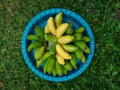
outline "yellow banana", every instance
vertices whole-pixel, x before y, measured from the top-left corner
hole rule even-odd
[[[57,44],[56,46],[56,50],[59,55],[65,59],[71,59],[72,58],[70,54],[64,50],[60,44]]]
[[[67,29],[68,25],[68,23],[62,23],[64,24],[60,24],[57,29],[56,32],[56,37],[58,37],[62,36]]]
[[[47,22],[48,28],[50,30],[51,34],[55,35],[56,33],[55,23],[54,22],[53,17],[50,17]]]
[[[56,57],[59,64],[64,65],[65,63],[65,59],[64,61],[63,57],[59,56],[61,55],[56,54]]]
[[[71,42],[74,38],[74,36],[70,35],[64,35],[66,36],[62,36],[58,38],[58,43],[62,44],[66,44]]]
[[[50,31],[48,27],[48,25],[46,25],[44,31],[46,33],[50,33]]]

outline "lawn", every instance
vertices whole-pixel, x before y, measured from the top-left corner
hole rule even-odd
[[[120,90],[120,0],[0,0],[0,90]],[[23,59],[21,52],[21,38],[25,27],[31,18],[33,17],[40,12],[47,9],[51,8],[55,8],[56,7],[60,7],[72,10],[80,15],[89,23],[91,27],[95,37],[96,47],[95,54],[90,65],[84,73],[76,78],[67,82],[57,83],[47,81],[37,76],[28,68]]]

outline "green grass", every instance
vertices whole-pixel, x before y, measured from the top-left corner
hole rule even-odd
[[[0,90],[120,90],[120,36],[120,4],[119,0],[65,0],[13,0],[0,0]],[[56,7],[60,7],[72,10],[81,15],[90,25],[94,34],[96,43],[96,49],[94,57],[88,69],[80,76],[72,80],[66,82],[60,83],[58,83],[50,82],[40,78],[33,73],[27,66],[24,61],[21,52],[21,37],[23,33],[25,27],[31,18],[33,17],[40,12],[47,9],[51,8],[55,8]]]

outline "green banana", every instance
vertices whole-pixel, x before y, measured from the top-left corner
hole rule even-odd
[[[56,61],[55,66],[57,75],[62,76],[63,74],[63,70],[62,65],[59,64],[57,60]]]
[[[37,48],[43,45],[43,43],[39,42],[33,42],[28,46],[28,50],[27,48],[28,52],[30,52],[32,50]]]
[[[75,53],[75,54],[78,60],[79,59],[80,61],[81,57],[82,59],[83,53],[79,48]]]
[[[50,34],[45,34],[45,36],[44,36],[46,41],[52,42],[56,42],[57,41],[57,37]]]
[[[89,49],[88,45],[84,51],[85,53],[90,54],[90,47]]]
[[[84,36],[80,33],[76,33],[75,32],[73,41],[77,41],[82,40],[82,36]]]
[[[50,49],[49,49],[51,54],[54,55],[56,50],[56,47],[57,43],[53,43],[50,47]]]
[[[86,58],[84,54],[81,59],[81,62],[84,63],[86,62]]]
[[[87,47],[87,44],[85,42],[81,41],[78,41],[73,43],[80,48],[80,49],[84,51]]]
[[[29,40],[38,40],[38,37],[36,35],[32,34],[30,35],[28,35],[27,38]]]
[[[54,68],[52,72],[52,75],[55,76],[56,76],[57,72],[56,74],[56,68]]]
[[[50,61],[53,57],[54,56],[49,56],[51,57],[47,57],[49,58],[47,59],[43,68],[44,75],[46,73],[47,73],[48,66]]]
[[[57,27],[62,23],[63,17],[63,13],[61,12],[57,14],[55,18],[56,27]]]
[[[50,61],[47,67],[47,71],[50,75],[51,74],[53,70],[55,65],[55,60],[56,62],[55,57],[53,57]]]
[[[74,53],[71,53],[72,59],[70,59],[70,62],[74,69],[77,69],[77,66],[76,57]]]
[[[43,56],[38,60],[36,60],[36,66],[38,69],[41,65],[47,58],[51,56],[51,54],[48,50],[47,52],[45,52]]]
[[[92,40],[87,36],[83,36],[82,39],[84,42],[90,42]]]
[[[39,26],[35,26],[34,28],[35,32],[40,38],[44,38],[44,32]]]
[[[70,22],[68,22],[69,25],[66,31],[65,30],[65,34],[70,35],[74,34],[73,33],[72,24],[71,20]]]
[[[90,49],[85,42],[81,41],[78,41],[73,43],[86,53],[89,54],[90,54]]]
[[[76,33],[83,33],[85,29],[84,27],[80,27],[76,29],[75,32]]]
[[[78,51],[78,47],[74,45],[68,44],[63,44],[62,47],[68,52],[75,52],[77,49]]]
[[[72,67],[70,63],[67,61],[66,60],[65,65],[62,66],[68,71],[72,71]]]
[[[77,59],[81,60],[81,62],[85,63],[86,62],[86,58],[83,52],[79,49],[79,51],[78,49],[75,53],[75,57],[76,55]]]
[[[41,58],[45,51],[45,46],[40,46],[42,47],[37,48],[34,54],[35,61],[36,60],[37,60]]]
[[[69,70],[66,70],[63,66],[63,74],[67,75],[68,71]]]

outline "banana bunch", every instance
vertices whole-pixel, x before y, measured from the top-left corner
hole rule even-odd
[[[73,30],[72,25],[72,21],[64,22],[63,21],[63,12],[59,12],[55,17],[49,17],[43,31],[39,26],[35,26],[34,28],[34,32],[36,33],[28,35],[27,40],[31,40],[31,42],[28,47],[28,52],[31,52],[29,51],[34,50],[34,58],[36,62],[36,67],[38,68],[42,66],[43,72],[45,74],[51,74],[54,76],[59,76],[66,75],[71,71],[74,69],[76,70],[78,67],[77,63],[77,59],[84,63],[86,62],[86,54],[90,54],[90,49],[88,45],[88,44],[91,40],[89,37],[84,35],[85,28],[83,27],[79,27],[75,30]]]

